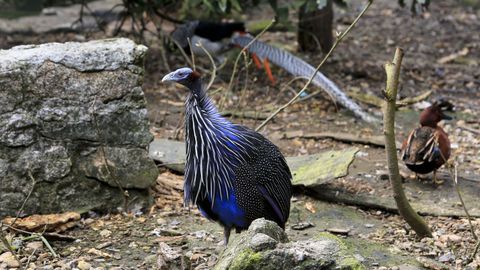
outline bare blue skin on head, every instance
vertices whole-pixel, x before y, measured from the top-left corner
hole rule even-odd
[[[162,78],[162,82],[171,81],[177,82],[181,84],[182,84],[182,81],[184,81],[192,74],[193,70],[187,67],[185,67],[176,70],[166,75]]]

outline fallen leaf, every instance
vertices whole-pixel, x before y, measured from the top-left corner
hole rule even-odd
[[[9,217],[2,220],[3,224],[11,225],[15,221],[13,227],[27,231],[32,232],[57,232],[55,233],[63,232],[75,226],[80,219],[80,214],[76,212],[66,212],[59,214],[34,215],[23,218],[16,219]]]
[[[306,202],[305,204],[305,208],[312,213],[316,213],[316,210],[313,203],[311,202]]]

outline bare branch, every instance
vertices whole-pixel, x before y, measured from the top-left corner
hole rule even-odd
[[[403,50],[397,47],[393,62],[385,64],[385,69],[387,76],[385,95],[386,103],[384,107],[384,131],[386,151],[390,182],[393,190],[393,196],[396,202],[400,214],[416,233],[420,238],[432,236],[430,229],[426,223],[411,206],[406,196],[402,185],[402,181],[399,172],[398,161],[395,140],[395,130],[394,126],[395,122],[396,98],[398,91],[398,85],[403,54]]]
[[[200,42],[196,44],[195,45],[201,48],[206,54],[211,62],[212,66],[211,78],[205,90],[208,91],[208,89],[210,89],[216,77],[216,73],[217,69],[215,62],[213,58],[206,48]]]

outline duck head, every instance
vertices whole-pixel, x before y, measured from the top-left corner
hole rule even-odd
[[[452,111],[453,109],[453,104],[445,100],[439,100],[434,102],[431,106],[427,107],[420,115],[420,122],[421,126],[427,126],[435,128],[440,121],[445,120],[451,120],[452,118],[448,115],[445,114],[445,111]]]

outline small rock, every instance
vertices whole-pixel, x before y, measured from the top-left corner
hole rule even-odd
[[[204,230],[199,230],[201,231],[197,231],[193,232],[193,236],[194,236],[199,239],[203,239],[207,237],[209,234],[208,232]]]
[[[276,240],[269,236],[265,234],[261,233],[257,233],[251,238],[249,246],[255,251],[260,251],[275,248],[278,242]]]
[[[39,250],[43,249],[43,242],[41,241],[35,241],[27,243],[26,248],[32,250],[30,251]]]
[[[443,263],[448,262],[454,261],[455,260],[455,256],[450,252],[449,252],[445,254],[441,256],[440,256],[438,260]]]
[[[105,229],[101,231],[100,232],[100,236],[107,238],[108,237],[113,233],[109,230]]]
[[[149,255],[145,257],[144,260],[145,265],[149,266],[157,264],[156,263],[157,256],[155,255]]]
[[[292,230],[304,230],[308,228],[314,227],[314,224],[313,224],[309,222],[299,222],[301,223],[294,224],[291,226]]]
[[[80,270],[87,270],[91,269],[91,264],[83,260],[79,260],[77,266]]]
[[[328,228],[325,230],[333,234],[348,235],[350,231],[350,229],[344,228]]]
[[[16,260],[15,256],[10,252],[6,252],[0,255],[0,264],[4,263],[7,267],[13,268],[17,268],[20,267],[20,263]]]

